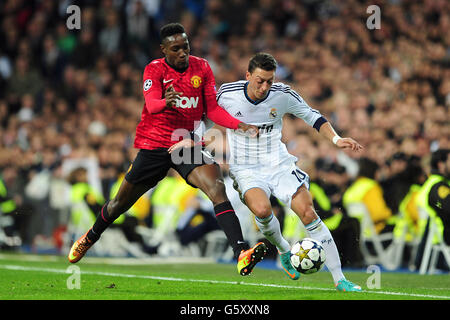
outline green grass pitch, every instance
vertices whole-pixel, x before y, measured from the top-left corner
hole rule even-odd
[[[52,256],[40,256],[0,253],[0,300],[210,300],[238,301],[251,300],[267,301],[272,300],[450,300],[450,278],[448,274],[422,276],[415,273],[381,272],[379,276],[379,289],[367,288],[368,278],[374,275],[366,272],[344,271],[348,279],[361,285],[363,293],[343,293],[335,291],[330,273],[323,271],[310,275],[302,275],[299,281],[293,281],[287,278],[281,270],[268,269],[256,266],[252,275],[245,277],[238,275],[234,264],[222,264],[206,261],[176,262],[157,258],[157,263],[132,263],[133,259],[105,259],[86,257],[76,265],[69,264],[64,257]],[[75,269],[67,268],[75,265]]]

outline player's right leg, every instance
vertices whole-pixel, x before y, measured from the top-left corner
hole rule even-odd
[[[165,149],[161,150],[140,150],[122,182],[117,194],[114,198],[106,202],[100,211],[92,228],[76,241],[69,252],[68,259],[71,263],[75,263],[79,261],[99,238],[104,231],[123,213],[127,211],[143,194],[158,183],[161,179],[165,177],[169,169],[168,160],[168,154]]]
[[[290,262],[290,244],[284,238],[282,235],[279,221],[273,212],[268,195],[263,189],[255,187],[257,188],[252,188],[246,191],[244,195],[245,202],[248,207],[255,215],[255,220],[258,227],[267,240],[269,240],[272,244],[276,246],[280,254],[280,262],[285,273],[290,279],[295,280],[299,279],[300,273],[294,268]]]
[[[91,228],[73,244],[69,253],[68,258],[69,262],[74,263],[78,262],[99,238],[104,231],[123,213],[127,211],[149,188],[145,185],[141,184],[135,185],[130,183],[125,179],[124,179],[115,198],[106,202],[100,211],[92,228]]]

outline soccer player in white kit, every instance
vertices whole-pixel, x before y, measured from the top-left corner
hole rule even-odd
[[[244,122],[258,126],[259,136],[252,138],[246,134],[237,130],[227,129],[227,138],[229,149],[230,176],[234,179],[236,189],[240,194],[242,200],[254,214],[257,226],[267,239],[278,248],[283,269],[290,278],[296,281],[301,274],[293,268],[290,262],[290,244],[283,238],[278,220],[273,213],[269,198],[273,195],[294,211],[300,218],[311,238],[319,241],[324,248],[326,255],[326,266],[331,273],[337,290],[342,291],[361,291],[361,287],[347,280],[341,271],[341,264],[337,248],[330,232],[315,211],[309,188],[309,175],[296,166],[297,158],[289,153],[285,145],[281,140],[282,120],[284,114],[289,113],[299,117],[340,148],[358,151],[363,147],[351,138],[343,138],[338,135],[330,124],[320,112],[310,107],[299,94],[283,83],[274,83],[277,62],[269,53],[258,53],[250,60],[245,80],[224,84],[220,88],[217,93],[218,104],[234,117]]]

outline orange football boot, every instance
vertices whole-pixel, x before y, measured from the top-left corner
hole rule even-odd
[[[262,260],[268,251],[267,246],[263,242],[259,242],[253,247],[247,250],[242,250],[239,256],[238,260],[237,269],[239,274],[243,276],[249,275],[252,271],[256,264]]]
[[[68,258],[69,262],[74,263],[78,262],[86,253],[88,250],[94,243],[87,238],[87,233],[90,231],[88,231],[76,241],[74,243],[69,253]]]

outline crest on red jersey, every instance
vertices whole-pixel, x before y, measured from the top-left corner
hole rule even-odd
[[[199,88],[202,82],[202,81],[201,77],[200,77],[196,75],[192,77],[190,81],[193,87],[195,88]]]

